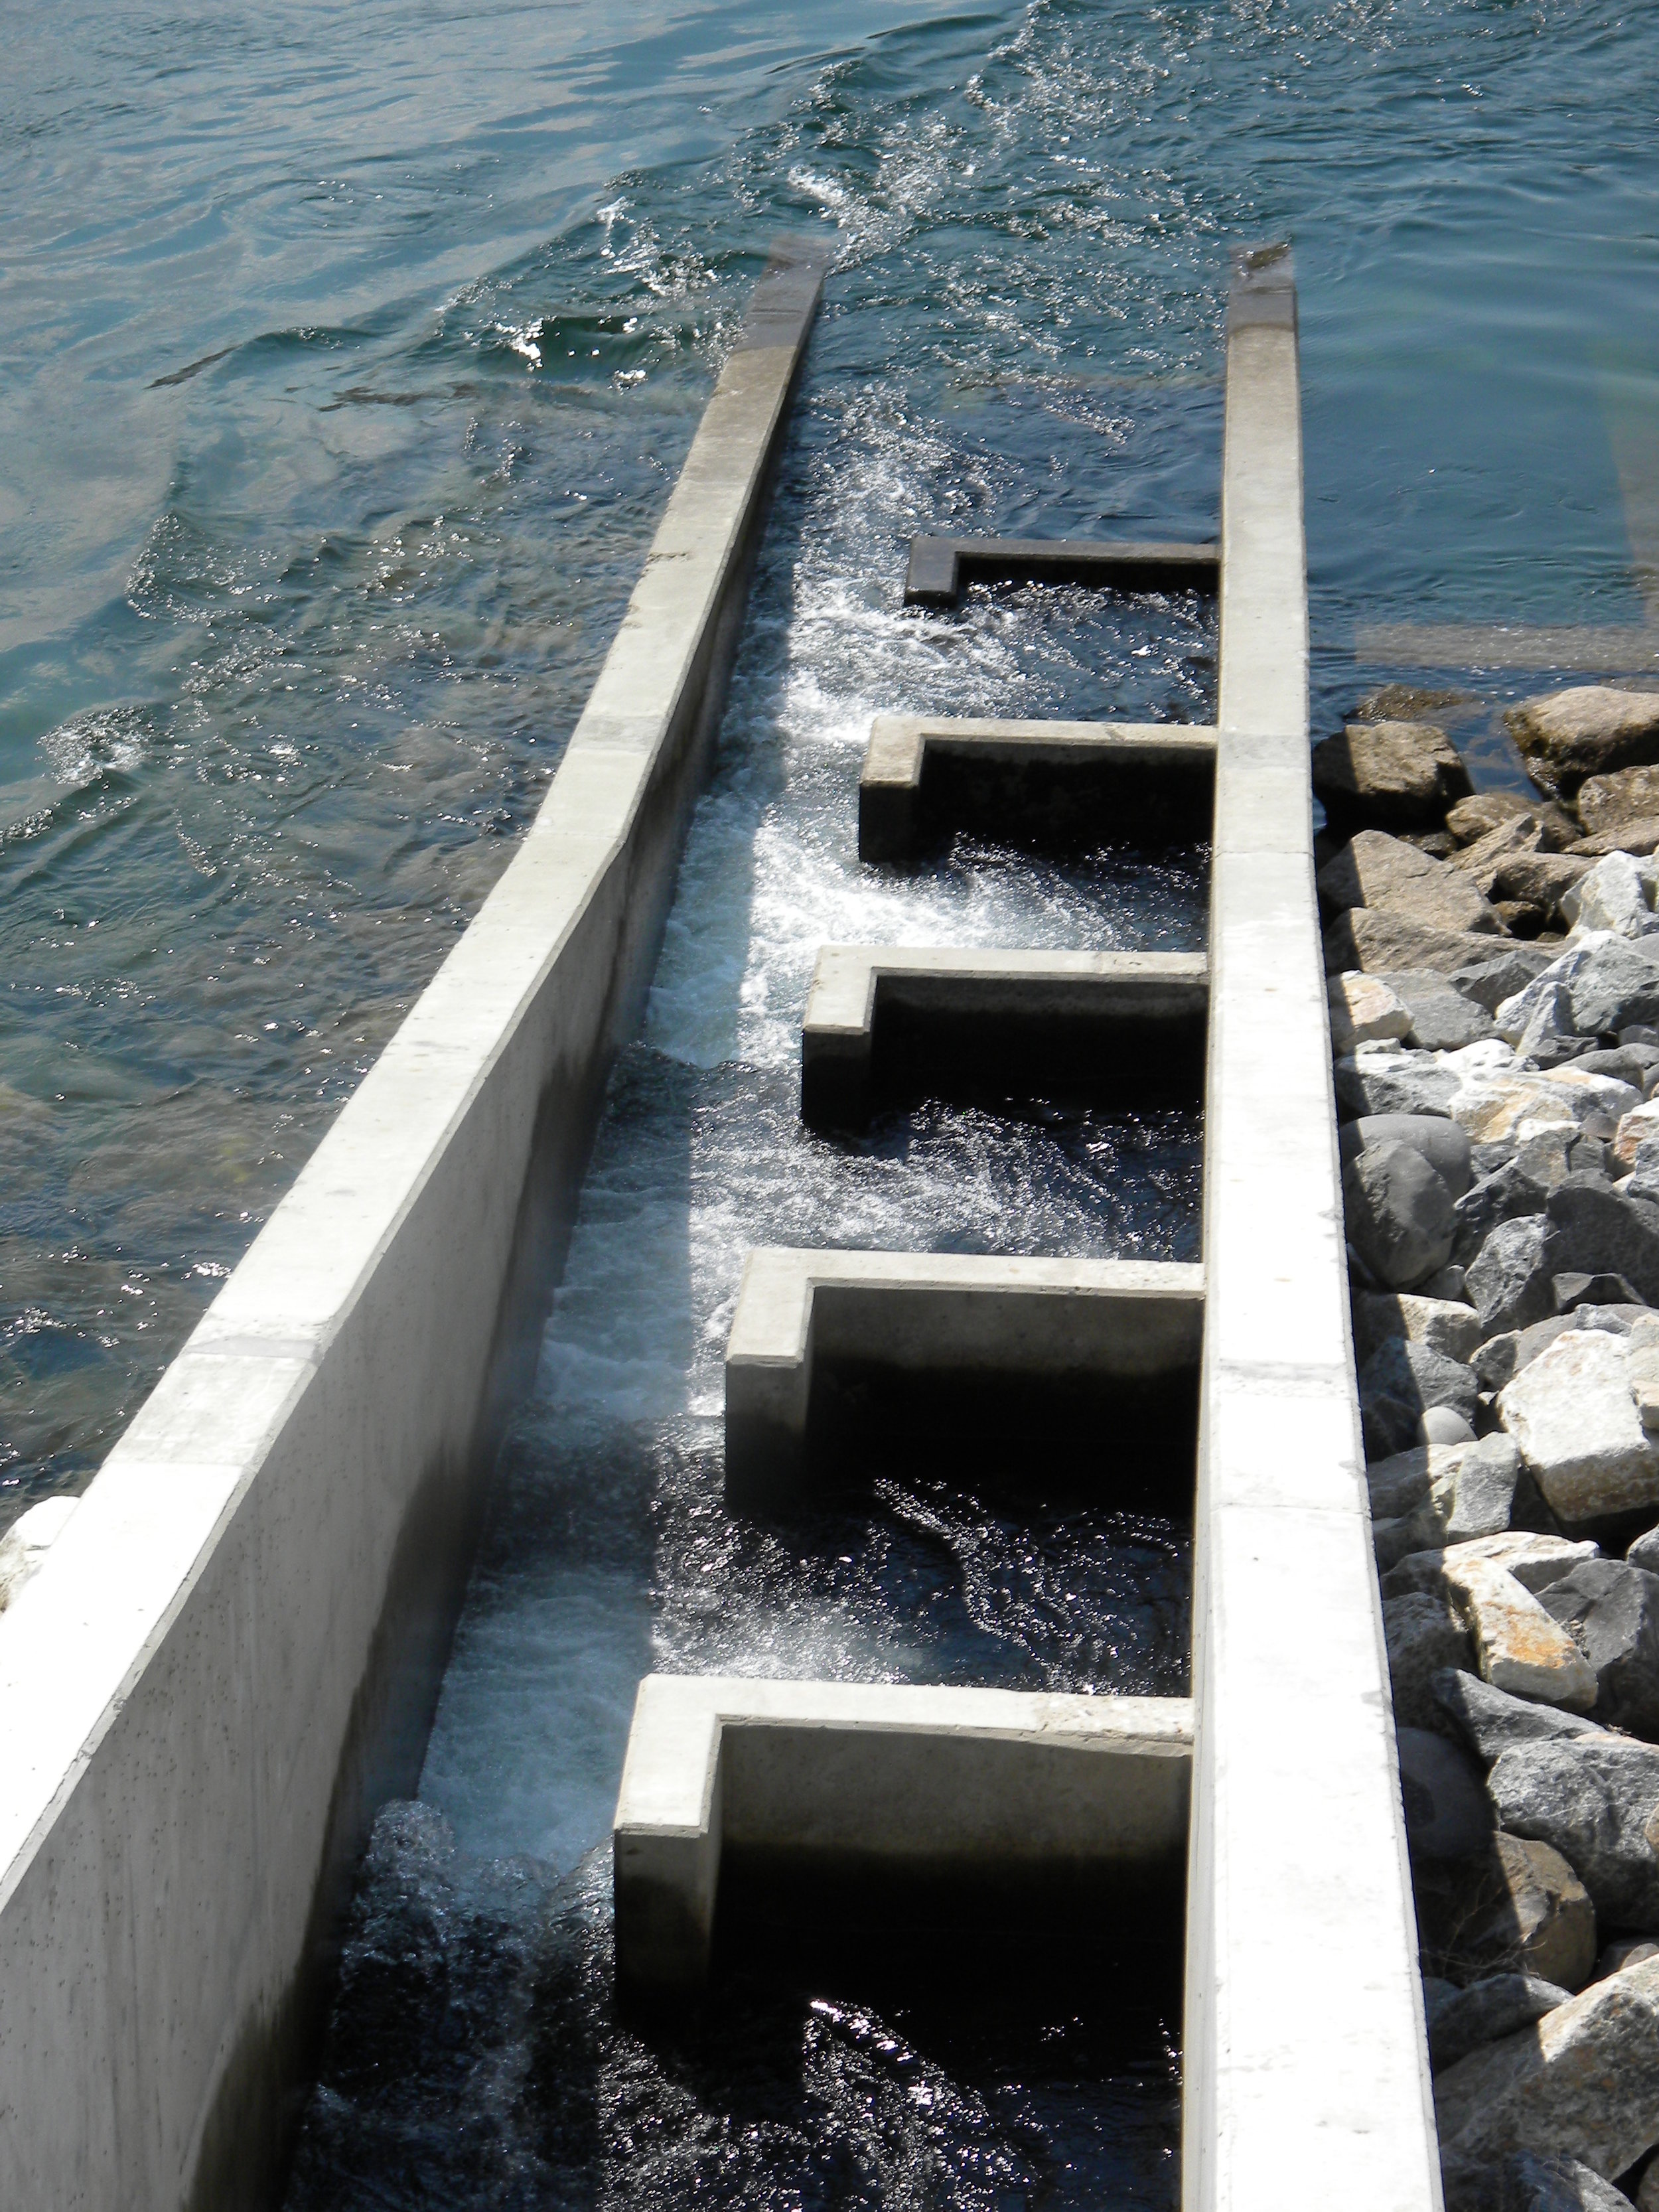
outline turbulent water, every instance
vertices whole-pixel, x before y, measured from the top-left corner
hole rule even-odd
[[[901,614],[906,542],[919,527],[1200,535],[1215,524],[1225,256],[1237,242],[1292,236],[1301,287],[1316,727],[1391,677],[1458,690],[1453,730],[1485,782],[1516,781],[1498,713],[1537,678],[1372,660],[1377,623],[1637,623],[1659,616],[1659,295],[1654,284],[1659,30],[1647,11],[1549,0],[1145,4],[526,6],[275,2],[257,10],[125,5],[8,10],[0,532],[0,857],[7,937],[0,1132],[0,1513],[86,1479],[504,864],[580,710],[773,232],[816,229],[835,249],[711,787],[698,810],[643,1036],[620,1065],[533,1398],[514,1430],[421,1788],[376,1833],[294,2204],[1170,2204],[1179,2014],[1164,1961],[1010,1973],[987,1955],[739,1960],[710,2014],[665,2029],[613,2016],[603,1844],[635,1682],[649,1666],[1172,1691],[1185,1680],[1187,1535],[1180,1510],[1100,1498],[1073,1439],[957,1486],[918,1462],[787,1520],[732,1520],[720,1505],[720,1360],[744,1250],[757,1241],[1189,1255],[1196,1240],[1198,1123],[1043,1099],[917,1103],[848,1144],[807,1136],[795,1111],[799,1018],[816,946],[829,939],[1190,946],[1203,941],[1204,856],[1113,842],[1052,857],[963,837],[915,877],[858,866],[853,790],[872,714],[896,709],[1201,719],[1212,698],[1214,632],[1202,605],[976,590],[952,616]]]

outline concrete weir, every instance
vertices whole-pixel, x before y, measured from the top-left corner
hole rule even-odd
[[[1220,691],[1214,732],[1092,732],[1143,750],[1140,768],[1213,775],[1202,1271],[1011,1258],[793,1251],[752,1254],[727,1350],[728,1479],[737,1492],[810,1468],[815,1371],[830,1359],[1021,1373],[1035,1413],[1061,1366],[1134,1376],[1198,1358],[1191,1814],[1188,1832],[1182,2201],[1188,2212],[1431,2212],[1442,2203],[1412,1903],[1353,1375],[1325,991],[1311,854],[1307,617],[1296,295],[1286,250],[1240,255],[1230,300],[1219,568]],[[763,1747],[784,1700],[813,1710],[826,1685],[648,1683],[637,1709],[614,1844],[620,1968],[659,1991],[702,1977],[719,1907],[720,1842],[764,1837],[767,1850],[855,1855],[891,1833],[893,1747],[852,1741],[834,1766],[833,1820],[800,1793],[812,1754],[771,1761]],[[805,1063],[835,1061],[854,1094],[879,1033],[882,988],[1014,993],[1025,980],[1033,1009],[1061,973],[1051,956],[963,956],[831,949],[809,1018]],[[907,850],[927,747],[953,727],[912,717],[878,721],[860,797],[866,859]],[[860,1699],[912,1696],[911,1771],[952,1771],[971,1794],[951,1811],[971,1855],[991,1777],[945,1751],[964,1724],[940,1692],[842,1692],[842,1729],[859,1739],[887,1724]],[[1112,1851],[1142,1785],[1134,1761],[1101,1778],[1099,1883],[1132,1881]],[[1045,1795],[1054,1778],[1021,1784],[1032,1881],[1072,1849]],[[1085,726],[972,725],[1013,761],[1091,742]],[[1048,1700],[1008,1693],[1006,1710],[1035,1734]],[[1110,1726],[1109,1700],[1070,1699],[1079,1727]],[[741,1775],[739,1823],[725,1793],[728,1776]]]
[[[258,2206],[276,2191],[327,1986],[326,1936],[377,1805],[414,1784],[503,1407],[527,1380],[614,1049],[635,1028],[721,702],[769,487],[823,278],[815,247],[775,253],[714,390],[611,651],[538,818],[489,897],[109,1458],[0,1629],[0,2202],[31,2212],[172,2212]]]

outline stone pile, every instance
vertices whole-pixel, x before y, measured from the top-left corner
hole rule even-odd
[[[1330,824],[1319,843],[1355,1352],[1449,2212],[1659,2205],[1659,695],[1583,686],[1514,709],[1509,722],[1540,798],[1473,793],[1462,763],[1437,727],[1404,719],[1357,722],[1315,752],[1315,781]]]

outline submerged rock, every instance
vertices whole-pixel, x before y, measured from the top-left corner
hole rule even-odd
[[[1572,796],[1588,778],[1628,767],[1659,762],[1659,695],[1590,684],[1527,700],[1507,711],[1504,719],[1534,784],[1549,795]]]

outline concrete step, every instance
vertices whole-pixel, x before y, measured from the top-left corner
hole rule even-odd
[[[1060,1086],[1097,1100],[1131,1105],[1201,1101],[1208,1000],[1208,963],[1204,954],[1063,951],[943,947],[830,945],[820,950],[802,1030],[802,1116],[813,1128],[855,1128],[867,1122],[873,1103],[886,1097],[961,1095],[965,1089],[1030,1097]]]
[[[693,1989],[708,1972],[722,1880],[788,1890],[793,1898],[860,1897],[877,1911],[944,1894],[975,1914],[1040,1887],[1054,1902],[1091,1899],[1093,1917],[1177,1929],[1188,1841],[1193,1717],[1187,1699],[1036,1694],[988,1689],[649,1675],[640,1685],[612,1832],[617,1973],[635,1992]]]
[[[943,608],[955,605],[968,580],[1075,582],[1127,591],[1217,590],[1219,550],[1215,542],[1076,540],[927,535],[913,538],[904,592],[904,605]]]

